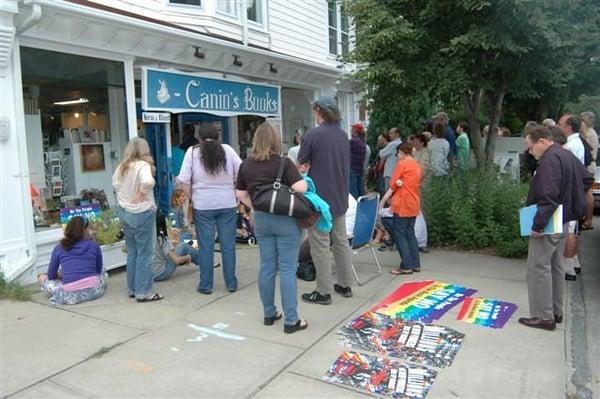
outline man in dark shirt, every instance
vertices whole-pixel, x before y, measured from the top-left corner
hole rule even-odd
[[[527,267],[527,279],[530,313],[532,317],[519,319],[520,324],[530,327],[554,330],[557,323],[561,323],[563,318],[564,278],[563,254],[565,245],[564,234],[544,235],[543,231],[558,206],[563,205],[563,221],[578,220],[585,213],[585,186],[591,183],[592,178],[575,156],[552,141],[552,132],[547,128],[537,128],[527,133],[525,139],[529,151],[539,162],[531,183],[526,205],[536,204],[537,208],[530,234]],[[567,232],[567,224],[563,224],[563,231]]]
[[[333,228],[330,234],[320,231],[314,226],[308,230],[308,237],[312,255],[316,270],[316,290],[311,293],[303,294],[302,299],[306,302],[327,305],[331,303],[332,283],[332,267],[330,253],[330,239],[332,244],[336,269],[337,283],[333,287],[335,291],[345,297],[351,297],[351,254],[347,239],[345,223],[345,215],[348,205],[350,162],[350,146],[347,134],[339,127],[340,113],[335,98],[326,96],[319,99],[313,103],[313,109],[318,123],[317,127],[304,134],[298,157],[301,172],[308,171],[309,176],[313,179],[318,193],[329,205],[333,220]]]
[[[363,194],[364,185],[363,180],[366,151],[366,145],[360,136],[363,131],[363,125],[358,123],[351,126],[350,152],[351,156],[350,173],[350,193],[356,200]]]
[[[195,136],[195,129],[193,125],[188,123],[184,126],[183,130],[182,141],[180,145],[180,148],[185,152],[190,147],[199,144],[198,140]]]

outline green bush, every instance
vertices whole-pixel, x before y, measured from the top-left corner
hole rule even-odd
[[[457,173],[446,178],[434,178],[425,182],[422,190],[424,211],[428,227],[428,240],[432,245],[451,246],[468,250],[490,248],[498,255],[508,257],[521,257],[527,254],[527,241],[520,237],[518,211],[527,192],[527,185],[513,182],[507,177],[498,174],[496,170],[475,169],[462,174]]]
[[[31,291],[18,283],[13,281],[9,282],[2,271],[0,271],[0,299],[9,299],[15,301],[25,301],[29,300],[31,295]]]
[[[90,236],[100,245],[112,244],[121,240],[117,237],[121,227],[120,222],[114,210],[104,210],[99,218],[90,222],[89,229]]]

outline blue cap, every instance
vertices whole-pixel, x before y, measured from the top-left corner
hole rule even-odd
[[[323,96],[313,102],[312,101],[312,105],[326,111],[328,110],[336,112],[339,112],[339,110],[336,98],[332,96]]]

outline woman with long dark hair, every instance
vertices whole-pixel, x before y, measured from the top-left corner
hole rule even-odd
[[[197,290],[202,293],[208,295],[212,293],[214,282],[214,253],[215,229],[218,234],[222,260],[223,272],[226,289],[230,292],[235,292],[239,286],[235,272],[236,264],[235,244],[236,238],[236,209],[237,203],[234,186],[241,160],[235,151],[229,145],[220,143],[218,130],[212,123],[203,123],[200,127],[200,144],[189,148],[186,152],[178,178],[191,198],[193,206],[193,217],[199,246],[200,260],[200,282]]]
[[[299,317],[297,310],[297,283],[296,279],[297,261],[302,233],[296,219],[292,217],[264,212],[255,212],[255,231],[260,252],[260,267],[258,279],[260,297],[263,305],[264,325],[272,325],[284,316],[284,332],[289,334],[306,329],[309,323]],[[292,160],[281,157],[282,147],[279,133],[273,126],[263,123],[257,129],[254,136],[252,153],[242,164],[237,182],[237,196],[247,207],[252,208],[251,198],[259,185],[273,183],[278,173],[281,163],[284,162],[282,182],[297,192],[306,192],[307,184],[302,178]],[[280,276],[280,288],[283,313],[276,308],[274,298],[276,276],[278,271]]]
[[[88,237],[88,220],[78,216],[72,218],[66,226],[63,237],[53,250],[47,274],[41,274],[38,278],[43,290],[51,296],[50,301],[56,304],[75,304],[95,299],[103,295],[106,288],[107,275],[103,270],[103,262],[102,255],[99,245]]]
[[[130,140],[125,148],[122,161],[117,167],[113,176],[113,186],[116,192],[118,205],[118,213],[123,229],[127,250],[127,288],[130,297],[135,298],[138,302],[159,301],[164,297],[153,291],[152,261],[154,256],[155,246],[155,220],[156,206],[153,193],[155,183],[154,176],[155,169],[149,146],[145,139],[136,137]]]

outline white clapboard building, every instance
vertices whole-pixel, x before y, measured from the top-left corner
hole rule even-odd
[[[348,75],[350,68],[339,60],[352,44],[352,32],[340,2],[317,0],[2,0],[0,34],[0,133],[1,199],[0,268],[8,279],[30,282],[47,267],[51,250],[62,235],[61,225],[72,215],[83,214],[92,219],[107,216],[106,208],[114,209],[115,201],[110,178],[130,137],[143,136],[151,143],[158,166],[157,202],[167,207],[173,172],[172,151],[179,143],[184,126],[191,125],[196,131],[200,123],[214,123],[221,132],[223,140],[244,156],[251,144],[254,130],[265,118],[278,127],[286,148],[291,147],[295,130],[314,127],[310,101],[324,94],[335,95],[342,111],[344,130],[361,119],[360,93]],[[125,264],[120,242],[102,246],[107,269]]]

